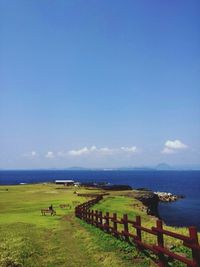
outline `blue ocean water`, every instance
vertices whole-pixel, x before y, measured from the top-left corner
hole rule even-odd
[[[156,191],[161,191],[170,192],[176,194],[182,194],[187,197],[174,203],[159,203],[159,209],[160,215],[166,224],[176,226],[196,226],[200,231],[200,171],[85,171],[87,170],[81,171],[76,170],[71,171],[67,170],[31,170],[29,171],[0,171],[0,185],[6,184],[7,185],[23,183],[27,183],[52,182],[56,179],[71,179],[82,182],[109,182],[115,184],[126,184],[130,185],[134,188],[144,187]]]

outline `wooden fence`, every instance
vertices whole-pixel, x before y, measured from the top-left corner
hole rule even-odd
[[[163,229],[163,224],[161,220],[157,220],[156,226],[149,229],[141,225],[141,217],[137,215],[135,221],[129,219],[127,214],[124,214],[122,218],[118,218],[116,212],[111,215],[107,212],[103,215],[101,211],[93,210],[90,209],[92,206],[102,200],[103,196],[97,196],[97,197],[75,207],[75,216],[97,227],[106,232],[111,234],[117,238],[120,237],[124,240],[130,243],[136,243],[138,250],[149,250],[155,254],[158,259],[157,263],[159,267],[164,267],[168,266],[168,261],[176,260],[185,264],[189,267],[200,267],[200,246],[198,242],[198,238],[197,231],[196,227],[189,227],[189,236],[179,234]],[[164,236],[169,236],[182,241],[184,246],[192,250],[192,258],[188,258],[185,256],[173,252],[168,248],[164,244]],[[155,236],[157,241],[155,245],[149,244],[142,240],[142,233],[145,232]],[[132,234],[130,231],[131,227],[135,228],[136,234]],[[123,226],[123,230],[119,230],[119,225]]]

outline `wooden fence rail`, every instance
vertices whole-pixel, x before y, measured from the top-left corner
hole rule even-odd
[[[124,214],[122,218],[119,218],[115,212],[111,216],[109,212],[107,212],[103,215],[101,211],[95,210],[95,211],[90,209],[92,206],[102,200],[103,196],[100,195],[95,198],[88,201],[75,207],[75,216],[97,227],[106,232],[111,234],[116,237],[121,237],[127,242],[136,244],[139,250],[149,250],[156,254],[158,258],[157,266],[164,267],[168,266],[168,261],[173,259],[181,262],[185,264],[189,267],[200,267],[200,246],[198,240],[198,236],[196,227],[189,227],[189,236],[179,234],[163,229],[163,224],[161,220],[156,220],[156,226],[149,229],[141,225],[141,217],[137,215],[135,220],[130,220],[127,214]],[[183,246],[184,246],[192,250],[192,258],[188,258],[171,251],[164,244],[164,236],[169,236],[183,241]],[[155,245],[149,244],[142,240],[142,231],[155,236],[157,240]],[[136,229],[136,234],[132,234],[130,231],[131,227]],[[118,230],[120,224],[123,228],[123,230]]]

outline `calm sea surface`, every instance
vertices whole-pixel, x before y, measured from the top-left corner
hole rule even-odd
[[[134,188],[144,187],[156,191],[162,191],[185,195],[186,198],[173,203],[159,204],[159,211],[162,218],[168,225],[181,226],[188,226],[195,225],[200,231],[200,171],[73,171],[49,170],[41,171],[0,171],[0,185],[9,185],[23,183],[35,183],[53,181],[56,179],[71,179],[82,182],[109,182],[115,184],[126,184],[130,185]]]

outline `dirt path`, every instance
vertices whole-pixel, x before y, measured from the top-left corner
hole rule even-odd
[[[88,251],[84,249],[84,241],[76,235],[77,231],[80,230],[80,225],[77,223],[73,214],[65,215],[61,220],[61,229],[57,231],[57,229],[46,232],[44,239],[46,240],[45,253],[43,253],[48,255],[43,255],[43,265],[50,267],[60,266],[67,267],[100,267],[100,265],[94,262],[93,258]]]
[[[65,266],[72,267],[76,266],[87,267],[97,267],[101,265],[99,264],[97,265],[94,260],[91,254],[85,249],[84,244],[84,240],[81,239],[81,235],[79,238],[76,232],[81,229],[81,228],[80,224],[76,221],[74,216],[73,214],[71,215],[64,216],[62,223],[64,226],[65,232],[62,237],[63,242],[67,244],[67,254],[69,258],[68,264]]]
[[[44,258],[43,262],[43,266],[53,267],[57,266],[62,267],[108,267],[126,267],[130,266],[130,262],[124,261],[120,258],[116,251],[110,250],[105,243],[107,249],[102,249],[96,241],[96,235],[95,239],[91,232],[86,229],[79,222],[75,217],[73,213],[66,215],[61,219],[60,224],[61,225],[60,230],[56,229],[46,234],[45,240],[49,242],[45,249],[46,259]]]
[[[149,265],[141,264],[142,262],[140,258],[132,260],[128,260],[127,255],[122,253],[121,249],[117,251],[113,249],[111,244],[108,244],[105,240],[99,239],[98,240],[99,236],[86,229],[74,215],[75,214],[64,216],[62,222],[66,228],[66,233],[68,237],[67,241],[71,242],[68,252],[72,255],[72,260],[71,265],[66,265],[70,267],[73,266],[79,266],[88,267],[86,266],[95,267],[123,267],[138,266],[136,267],[143,266],[151,266]],[[106,234],[100,231],[102,235],[106,239]],[[103,243],[103,249],[100,245],[101,240]],[[74,257],[76,253],[77,257]],[[122,260],[123,256],[125,258]],[[72,234],[71,229],[73,232]]]

